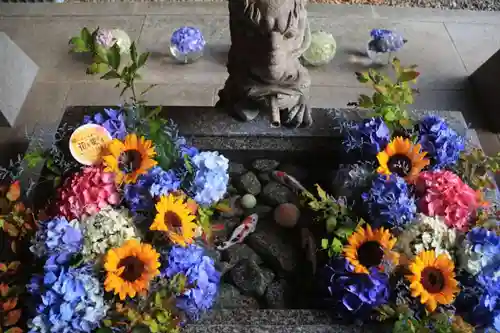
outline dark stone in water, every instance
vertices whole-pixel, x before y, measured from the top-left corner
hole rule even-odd
[[[215,309],[233,309],[237,308],[246,309],[258,309],[259,307],[258,301],[256,299],[249,296],[242,295],[238,289],[234,286],[230,284],[226,283],[222,283],[219,288],[218,295],[217,299],[213,307]]]
[[[286,302],[286,294],[288,290],[288,283],[282,279],[278,281],[273,281],[268,287],[265,294],[265,298],[268,308],[275,309],[287,309]]]
[[[275,274],[271,271],[267,269],[259,267],[258,263],[248,260],[243,260],[234,266],[230,273],[231,278],[234,284],[243,294],[252,296],[254,295],[261,296],[264,294],[267,287],[274,278]]]
[[[223,217],[228,218],[242,216],[244,213],[243,209],[241,206],[240,202],[241,196],[237,195],[231,195],[228,200],[228,204],[231,209],[230,211],[226,212],[222,212],[220,215]]]
[[[288,273],[294,271],[297,266],[298,257],[297,253],[292,245],[285,243],[276,235],[276,231],[268,230],[270,228],[265,228],[257,231],[249,235],[246,240],[248,245],[264,260],[264,262],[274,269],[279,271],[288,272]]]
[[[265,172],[262,172],[258,174],[258,177],[261,182],[261,183],[266,184],[270,182],[271,181],[271,177],[269,173]]]
[[[270,215],[270,214],[273,210],[273,208],[269,206],[265,205],[260,205],[258,204],[257,206],[253,208],[248,210],[248,215],[255,213],[257,213],[259,217],[259,221],[263,218]]]
[[[284,164],[279,166],[278,170],[282,171],[292,176],[297,180],[300,182],[306,180],[308,175],[308,173],[305,169],[295,165],[289,164]]]
[[[238,176],[243,174],[247,171],[243,164],[238,163],[234,162],[229,162],[229,166],[228,171],[230,176]]]
[[[260,182],[257,177],[253,172],[248,172],[235,179],[235,186],[246,193],[249,193],[253,195],[258,195],[261,191],[262,188]]]
[[[223,256],[224,260],[234,265],[245,259],[252,261],[259,265],[262,263],[262,259],[246,244],[235,244],[223,252],[222,256]]]
[[[264,186],[261,196],[264,201],[273,206],[276,206],[285,203],[291,202],[295,200],[295,194],[287,187],[276,182],[272,181]]]
[[[277,168],[279,164],[279,161],[268,159],[257,159],[259,160],[255,160],[252,164],[252,166],[256,171],[263,172],[269,172]]]

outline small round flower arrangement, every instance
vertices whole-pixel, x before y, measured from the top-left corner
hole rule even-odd
[[[368,56],[374,63],[381,64],[385,65],[390,63],[392,53],[400,50],[408,41],[402,37],[402,35],[394,31],[389,30],[385,29],[373,29],[370,33],[371,40],[368,43],[367,48],[367,52]]]
[[[174,31],[171,37],[170,46],[170,52],[175,59],[181,63],[185,64],[194,62],[202,56],[203,52],[206,42],[200,30],[195,27],[183,26]]]

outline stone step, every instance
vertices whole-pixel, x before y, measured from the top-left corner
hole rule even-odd
[[[195,325],[232,325],[237,326],[258,324],[274,326],[315,325],[331,325],[335,323],[333,319],[325,311],[304,309],[289,309],[283,310],[261,309],[222,309],[220,310],[212,310],[203,317]]]
[[[288,326],[284,325],[264,325],[256,324],[251,326],[241,325],[187,325],[182,331],[182,333],[354,333],[369,332],[365,329],[362,329],[358,327],[352,326],[326,325],[292,325]]]

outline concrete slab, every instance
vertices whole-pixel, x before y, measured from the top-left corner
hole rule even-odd
[[[500,49],[500,19],[497,25],[493,25],[481,24],[483,25],[460,23],[444,23],[463,62],[469,74],[472,73],[483,63],[493,55],[496,51]]]
[[[27,54],[17,45],[4,32],[0,32],[0,122],[0,126],[5,127],[9,126],[11,127],[15,124],[23,105],[36,77],[39,68]]]

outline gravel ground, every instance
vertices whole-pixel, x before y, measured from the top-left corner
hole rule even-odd
[[[310,0],[311,3],[351,4],[390,5],[388,6],[403,7],[421,7],[443,9],[459,9],[485,11],[500,11],[500,0]],[[94,3],[107,2],[225,2],[228,0],[58,0],[62,2],[90,2]],[[20,2],[24,3],[43,2],[59,2],[52,0],[0,0],[0,2],[8,2],[15,3]]]

